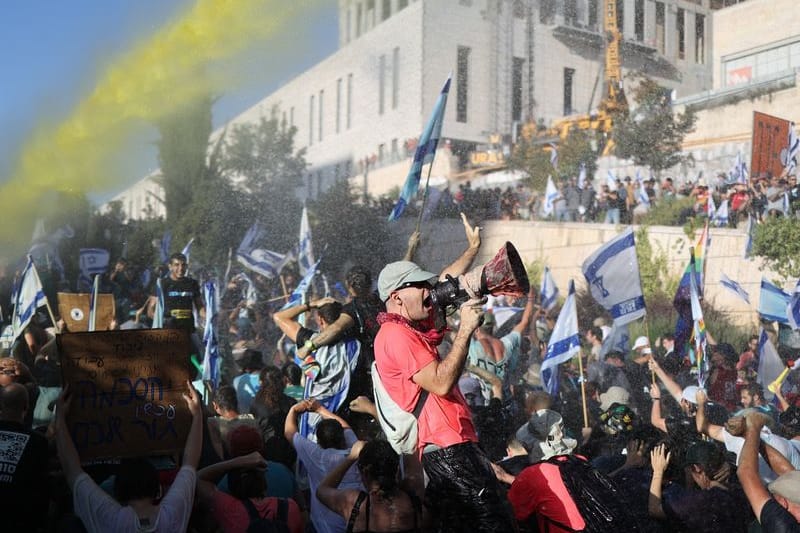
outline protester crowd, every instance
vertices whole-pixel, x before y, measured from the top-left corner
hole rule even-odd
[[[548,192],[532,190],[527,184],[510,185],[505,187],[474,188],[469,181],[459,184],[455,192],[446,189],[433,197],[431,212],[438,217],[454,217],[461,211],[478,220],[549,220],[575,222],[600,222],[620,224],[640,223],[657,205],[670,203],[677,199],[691,199],[690,205],[683,208],[679,218],[684,220],[690,217],[707,218],[718,227],[736,227],[751,217],[756,223],[773,216],[786,216],[795,217],[800,209],[800,191],[796,176],[759,176],[749,180],[735,180],[723,173],[710,180],[700,177],[695,180],[687,179],[678,184],[670,176],[662,179],[625,176],[621,178],[608,175],[598,188],[589,180],[580,180],[577,176],[557,180],[552,198],[548,199]]]
[[[187,382],[183,399],[192,421],[181,456],[167,461],[144,457],[82,466],[65,420],[73,402],[69,387],[63,387],[53,326],[45,316],[36,316],[0,361],[0,521],[2,531],[292,531],[340,532],[349,531],[753,531],[800,531],[800,380],[794,371],[772,393],[760,379],[757,337],[741,348],[713,341],[714,324],[708,324],[711,369],[705,388],[700,388],[689,358],[670,335],[637,338],[627,353],[608,348],[609,327],[604,316],[582,326],[582,354],[561,366],[557,394],[544,392],[541,367],[557,314],[542,309],[536,288],[518,299],[473,295],[441,324],[430,294],[435,282],[468,274],[481,244],[479,230],[464,219],[468,248],[438,275],[414,263],[413,241],[403,260],[388,264],[376,275],[357,265],[349,270],[339,293],[313,295],[305,301],[285,307],[296,278],[270,279],[244,271],[232,274],[223,291],[216,324],[222,341],[220,381],[202,392]],[[205,304],[183,254],[173,254],[161,279],[165,292],[163,327],[187,329],[199,341]],[[140,285],[133,266],[121,260],[103,280],[104,288],[115,295],[119,312],[110,329],[150,328],[156,311],[154,287]],[[391,429],[391,407],[411,415],[414,434],[400,438]],[[520,217],[513,190],[498,205],[500,216]],[[373,394],[375,372],[393,405]],[[665,200],[670,183],[665,181],[650,203]],[[576,208],[576,218],[593,212]]]

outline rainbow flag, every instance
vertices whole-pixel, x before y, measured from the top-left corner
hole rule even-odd
[[[707,341],[706,329],[704,321],[702,309],[700,303],[699,292],[695,274],[696,270],[696,264],[693,249],[690,261],[691,274],[690,279],[690,303],[693,326],[694,348],[696,366],[699,386],[703,388],[707,379],[709,371],[708,363],[706,355]]]
[[[691,338],[693,319],[691,301],[691,279],[695,283],[698,299],[702,298],[704,285],[705,259],[710,243],[709,226],[707,220],[704,228],[696,243],[691,250],[692,257],[684,272],[672,303],[678,312],[678,318],[675,328],[675,351],[677,356],[682,357],[686,355],[686,348]]]

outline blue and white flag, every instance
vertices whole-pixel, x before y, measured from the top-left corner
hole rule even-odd
[[[205,350],[202,368],[202,379],[211,381],[215,390],[219,383],[219,361],[220,363],[218,338],[214,319],[219,311],[219,299],[218,288],[215,281],[211,280],[204,283],[203,288],[206,305],[206,318],[203,339]]]
[[[744,301],[749,304],[749,295],[747,291],[737,282],[729,278],[725,273],[721,273],[720,282],[723,286],[734,293],[738,297]]]
[[[321,260],[322,259],[316,261],[301,280],[297,286],[292,292],[288,300],[282,309],[286,309],[298,305],[302,302],[305,295],[308,291],[311,285],[313,278],[317,271],[318,266]]]
[[[793,330],[800,329],[800,280],[799,278],[793,292],[791,295],[789,303],[787,306],[787,316],[789,323]]]
[[[630,350],[630,336],[628,323],[620,324],[614,322],[608,334],[603,339],[600,352],[600,360],[603,361],[608,353],[615,351],[626,355]]]
[[[754,217],[748,214],[748,219],[746,233],[745,249],[743,254],[745,259],[752,259],[752,253],[754,237],[755,228],[755,224]]]
[[[616,191],[617,189],[616,178],[613,173],[609,169],[607,172],[607,185],[609,189],[609,191]]]
[[[797,156],[800,151],[800,139],[795,130],[795,122],[790,122],[788,130],[788,142],[786,152],[786,156],[784,159],[784,173],[787,175],[792,175],[797,167]]]
[[[791,296],[777,286],[762,278],[761,284],[760,299],[758,309],[759,316],[764,319],[770,321],[776,321],[785,324],[789,324],[789,320],[787,314],[787,309],[791,300]]]
[[[555,283],[549,268],[545,267],[543,272],[540,293],[540,300],[542,309],[549,311],[555,307],[559,291]]]
[[[541,365],[541,373],[542,381],[546,391],[552,396],[557,395],[559,378],[558,371],[558,365],[568,361],[575,355],[580,352],[580,342],[574,286],[574,282],[570,279],[568,296],[561,310],[549,341],[546,353]]]
[[[452,76],[448,76],[435,105],[431,116],[421,135],[417,146],[412,164],[399,198],[388,218],[389,221],[397,220],[402,214],[405,208],[416,196],[421,178],[422,166],[433,162],[438,143],[440,139],[445,110]]]
[[[156,329],[163,329],[163,324],[165,308],[164,295],[161,282],[161,278],[157,276],[156,283],[156,299],[153,319],[151,328]]]
[[[550,162],[554,170],[558,170],[559,159],[558,158],[558,152],[557,147],[555,143],[548,143],[551,149],[550,156]]]
[[[583,161],[580,165],[578,180],[578,188],[582,190],[586,187],[586,178],[587,180],[586,171],[586,167]]]
[[[732,180],[738,183],[746,184],[748,180],[748,173],[747,166],[742,157],[741,151],[739,151],[733,168],[731,172],[731,176]]]
[[[162,264],[168,263],[170,255],[171,242],[172,236],[170,231],[166,230],[160,242],[160,260]]]
[[[726,199],[721,202],[712,219],[712,223],[718,227],[723,227],[728,225],[729,219],[729,213],[728,200]],[[709,202],[711,202],[711,195],[709,195]]]
[[[548,176],[545,192],[545,195],[543,207],[543,213],[546,217],[554,213],[554,205],[555,201],[559,194],[558,190],[555,185],[551,176]]]
[[[584,261],[582,270],[590,289],[591,294],[598,303],[611,313],[615,324],[623,325],[643,317],[646,312],[636,251],[633,229],[629,227],[613,239],[602,246]]]
[[[187,264],[189,263],[190,257],[191,247],[195,239],[193,236],[184,247],[181,252],[186,258]]]
[[[758,365],[756,382],[762,385],[764,394],[764,398],[768,401],[772,399],[773,393],[768,389],[768,385],[775,381],[780,374],[784,371],[786,365],[779,355],[776,348],[769,338],[765,330],[762,328],[760,333],[758,349],[759,353]]]
[[[13,299],[14,307],[12,318],[12,325],[14,338],[18,337],[29,323],[35,314],[38,307],[47,305],[47,299],[44,293],[43,288],[31,256],[28,256],[28,260],[26,266],[21,275],[19,285]]]
[[[636,199],[639,204],[650,208],[650,199],[645,188],[643,183],[641,181],[636,190]]]
[[[100,275],[95,275],[92,285],[92,289],[90,295],[89,307],[88,322],[88,327],[87,331],[91,332],[96,331],[96,321],[98,297],[100,280]]]
[[[308,216],[306,207],[304,206],[302,211],[300,227],[298,256],[297,259],[300,275],[304,276],[314,263],[314,258],[313,254],[312,241]]]
[[[248,231],[245,235],[237,250],[236,257],[237,261],[249,269],[270,279],[277,277],[287,262],[287,256],[282,254],[261,248],[256,248],[258,242],[264,235],[264,231],[257,221]]]
[[[713,194],[709,193],[707,201],[707,217],[709,221],[713,221],[715,219],[717,210],[715,203],[713,199]]]
[[[81,248],[79,254],[79,269],[80,271],[78,283],[78,292],[88,292],[91,290],[92,280],[95,275],[101,275],[105,273],[109,265],[110,255],[107,250],[95,248]]]

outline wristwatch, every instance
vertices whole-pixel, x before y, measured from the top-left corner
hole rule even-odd
[[[317,350],[318,348],[310,338],[309,340],[308,340],[304,343],[304,347],[308,349],[313,352]]]

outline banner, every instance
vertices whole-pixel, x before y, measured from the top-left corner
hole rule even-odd
[[[186,391],[186,381],[190,379],[189,353],[190,349],[189,333],[183,330],[138,330],[68,333],[57,336],[64,383],[70,386],[72,398],[67,418],[67,427],[82,461],[109,458],[146,456],[176,452],[184,448],[191,423],[191,415],[182,396]]]
[[[65,322],[69,332],[85,332],[89,330],[89,309],[91,297],[91,293],[57,293],[58,309],[59,314]],[[112,294],[99,293],[97,297],[96,324],[101,331],[107,329],[115,316],[115,302]]]
[[[756,178],[760,175],[768,172],[775,176],[781,175],[784,169],[784,162],[781,157],[782,151],[785,159],[788,148],[790,121],[758,112],[754,112],[750,174],[751,178]]]

